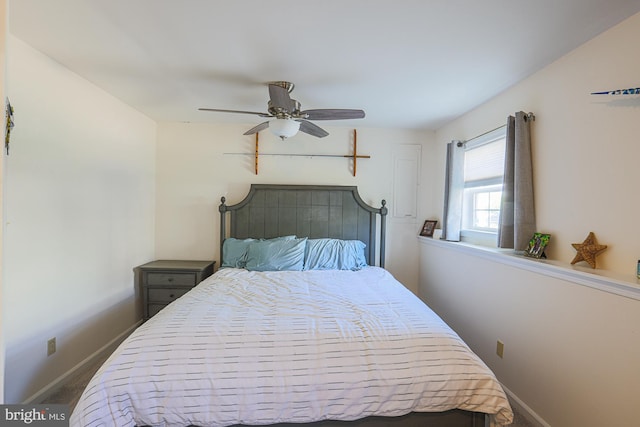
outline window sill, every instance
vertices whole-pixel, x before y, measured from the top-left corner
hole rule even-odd
[[[477,246],[460,242],[453,242],[418,236],[419,242],[425,245],[432,245],[483,258],[496,262],[582,285],[636,300],[640,300],[640,280],[632,275],[622,275],[603,270],[595,270],[551,260],[527,258],[511,249],[502,249]]]
[[[465,243],[469,245],[480,247],[497,248],[497,233],[493,232],[465,229],[461,229],[461,242]]]

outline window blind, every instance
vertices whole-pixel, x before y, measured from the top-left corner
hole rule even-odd
[[[464,179],[465,183],[470,182],[477,182],[496,179],[503,177],[504,165],[505,143],[504,137],[471,149],[465,151],[464,170]]]

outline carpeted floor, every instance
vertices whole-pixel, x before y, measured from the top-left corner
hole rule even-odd
[[[88,383],[95,373],[108,357],[103,357],[82,371],[77,373],[63,386],[43,401],[40,403],[59,404],[69,404],[69,414],[71,414]]]
[[[89,367],[81,372],[79,372],[66,384],[41,403],[60,404],[69,404],[69,414],[72,412],[86,386],[94,374],[106,359],[106,357],[97,361]],[[514,422],[510,427],[535,427],[533,424],[529,423],[527,419],[514,407]]]

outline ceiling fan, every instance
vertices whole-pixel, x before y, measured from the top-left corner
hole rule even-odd
[[[252,114],[272,119],[255,126],[243,134],[250,135],[268,129],[283,140],[294,135],[299,131],[321,138],[327,136],[328,132],[308,120],[331,120],[360,119],[365,117],[365,111],[357,109],[314,109],[301,111],[299,102],[289,96],[295,84],[284,81],[277,81],[268,84],[270,97],[267,113],[224,109],[199,108],[200,111]]]

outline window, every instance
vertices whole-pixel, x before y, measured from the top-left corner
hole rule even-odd
[[[490,246],[496,246],[496,242],[501,203],[506,131],[506,126],[465,142],[463,207],[461,236],[463,241]]]

